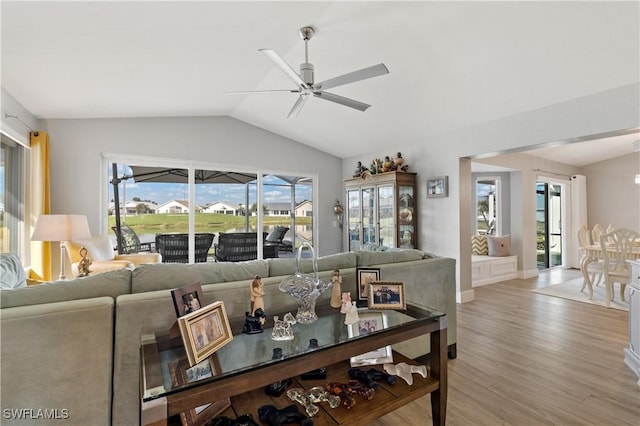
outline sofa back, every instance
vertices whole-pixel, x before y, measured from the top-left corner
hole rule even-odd
[[[111,425],[112,366],[114,310],[114,298],[102,297],[4,309],[0,310],[0,325],[2,332],[0,375],[0,407],[3,425],[48,424]]]
[[[107,296],[115,299],[118,295],[130,293],[131,289],[131,270],[125,268],[98,274],[83,278],[78,278],[70,280],[62,280],[10,290],[0,290],[0,308],[5,308],[85,299]]]

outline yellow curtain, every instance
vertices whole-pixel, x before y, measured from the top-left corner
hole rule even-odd
[[[31,157],[31,203],[30,228],[32,232],[38,215],[50,213],[50,175],[49,152],[49,134],[40,131],[30,133]],[[52,280],[52,275],[51,242],[31,241],[31,265],[30,278],[37,280],[49,281]]]

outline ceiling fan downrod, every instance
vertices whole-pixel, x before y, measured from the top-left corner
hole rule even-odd
[[[300,77],[307,85],[312,86],[314,83],[314,68],[313,64],[309,63],[308,56],[308,42],[314,34],[314,29],[308,26],[300,28],[299,33],[301,37],[305,43],[305,62],[300,65]]]

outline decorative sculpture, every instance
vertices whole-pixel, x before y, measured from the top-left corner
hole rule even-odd
[[[329,394],[326,390],[319,386],[315,386],[308,390],[301,388],[293,388],[287,391],[287,397],[293,401],[297,402],[304,406],[307,414],[311,417],[315,416],[320,411],[316,404],[323,402],[328,402],[331,409],[336,408],[340,405],[341,400],[339,396]]]
[[[333,382],[326,384],[325,388],[331,394],[339,396],[346,408],[351,409],[356,403],[356,399],[351,395],[356,394],[360,394],[367,400],[371,400],[375,395],[375,390],[367,387],[356,380],[349,380],[346,384],[342,383]]]
[[[296,318],[290,313],[286,313],[281,321],[278,316],[274,316],[274,325],[272,331],[272,340],[290,340],[294,339],[293,331],[291,326],[296,323]]]
[[[340,312],[344,314],[346,314],[348,309],[351,305],[351,297],[350,293],[346,292],[345,291],[342,295],[341,309]]]
[[[77,266],[79,275],[79,277],[86,277],[92,272],[89,268],[93,261],[87,256],[88,251],[85,247],[81,247],[80,251],[81,259]]]
[[[385,381],[391,385],[395,384],[397,380],[396,376],[388,374],[384,371],[379,370],[374,368],[371,368],[365,372],[365,371],[359,368],[352,368],[348,370],[349,377],[356,380],[370,388],[374,388],[375,389],[379,387],[378,381]]]
[[[356,323],[359,321],[358,310],[355,301],[352,301],[350,306],[348,308],[346,314],[344,323],[347,325],[351,325]]]
[[[262,308],[258,308],[254,313],[254,315],[252,315],[248,312],[245,313],[245,322],[243,328],[243,333],[248,334],[255,334],[263,332],[262,326],[266,321],[264,312]]]
[[[269,426],[281,426],[293,423],[300,423],[301,426],[313,426],[313,420],[300,413],[296,405],[292,404],[282,409],[279,409],[273,405],[264,405],[258,408],[259,419]]]
[[[264,290],[264,286],[260,276],[256,275],[254,279],[251,284],[251,300],[250,311],[252,316],[257,309],[261,309],[264,313],[264,297],[265,293]]]
[[[334,308],[341,308],[342,304],[341,297],[341,288],[342,278],[338,269],[335,269],[331,278],[332,284],[332,292],[331,297],[330,306]]]
[[[393,364],[384,364],[383,367],[386,372],[392,375],[400,377],[406,381],[408,385],[413,385],[413,378],[412,373],[420,374],[423,378],[427,378],[427,368],[423,365],[419,366],[413,365],[409,365],[403,362],[395,365]]]

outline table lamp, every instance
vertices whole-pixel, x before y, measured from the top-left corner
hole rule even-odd
[[[90,231],[86,215],[51,215],[43,214],[38,217],[31,239],[34,241],[39,241],[60,242],[60,269],[59,280],[66,279],[65,274],[65,252],[66,248],[65,241],[86,239],[91,238]]]

